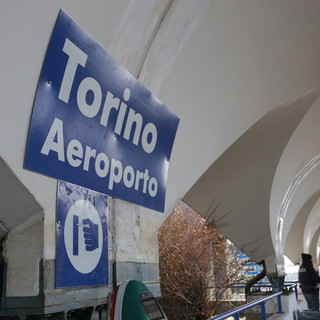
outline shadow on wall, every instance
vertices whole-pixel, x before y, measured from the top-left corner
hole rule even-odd
[[[44,237],[43,232],[43,210],[32,195],[19,180],[0,157],[0,199],[1,203],[0,224],[0,234],[3,250],[2,255],[3,261],[7,264],[6,285],[6,292],[7,296],[34,296],[39,294],[39,263],[42,258]]]

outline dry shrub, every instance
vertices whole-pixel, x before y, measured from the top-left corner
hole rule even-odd
[[[235,253],[232,246],[228,245],[225,237],[185,204],[181,203],[166,220],[159,230],[159,256],[161,289],[162,293],[161,304],[167,315],[169,320],[201,320],[209,318],[214,312],[217,302],[217,298],[223,297],[226,292],[226,287],[239,281],[239,271],[241,267],[235,257]]]

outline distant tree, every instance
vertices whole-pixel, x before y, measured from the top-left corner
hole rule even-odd
[[[161,304],[170,320],[199,320],[206,319],[213,315],[219,298],[226,294],[227,287],[240,281],[243,277],[243,273],[239,272],[244,263],[236,259],[236,255],[239,250],[234,246],[227,243],[227,239],[224,236],[189,207],[181,202],[166,220],[159,230],[159,256],[161,289],[162,293]]]

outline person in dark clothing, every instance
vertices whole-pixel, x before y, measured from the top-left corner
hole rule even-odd
[[[303,253],[301,255],[302,259],[302,263],[299,268],[299,281],[302,292],[306,300],[307,304],[309,310],[319,310],[319,296],[320,278],[313,266],[312,259],[312,255]]]

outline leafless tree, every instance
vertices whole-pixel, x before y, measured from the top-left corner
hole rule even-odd
[[[229,244],[224,236],[189,207],[181,202],[166,220],[159,230],[159,244],[161,289],[162,293],[161,304],[170,320],[199,320],[206,319],[214,314],[219,299],[227,294],[227,288],[242,280],[244,276],[240,271],[245,261],[240,261],[235,257],[239,250],[231,244]]]

